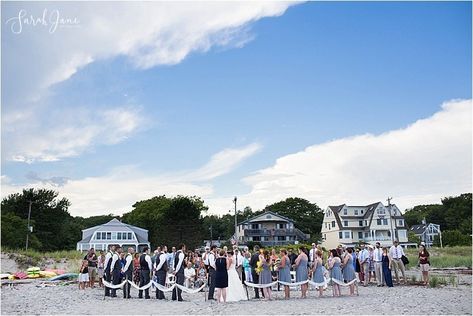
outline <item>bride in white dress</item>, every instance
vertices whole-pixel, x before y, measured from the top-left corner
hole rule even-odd
[[[237,272],[235,268],[235,257],[232,250],[228,254],[227,260],[231,260],[230,266],[228,270],[228,282],[227,295],[226,302],[233,302],[243,300],[248,300],[247,295],[241,280],[239,277]]]

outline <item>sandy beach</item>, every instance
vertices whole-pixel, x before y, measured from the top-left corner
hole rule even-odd
[[[137,291],[132,289],[132,299],[128,300],[121,298],[122,292],[118,291],[119,298],[106,298],[104,301],[103,290],[98,288],[79,291],[77,285],[59,285],[52,287],[39,287],[42,281],[36,280],[28,284],[19,284],[12,287],[3,285],[1,293],[1,314],[184,314],[190,315],[245,314],[263,315],[272,314],[354,314],[472,314],[472,289],[470,285],[461,285],[457,287],[427,288],[416,286],[400,286],[392,288],[379,288],[373,285],[366,287],[359,286],[359,296],[333,298],[330,286],[324,298],[317,298],[315,291],[310,291],[308,298],[303,300],[299,298],[301,292],[291,291],[293,299],[283,300],[283,292],[273,292],[275,299],[271,301],[253,300],[233,303],[219,304],[214,301],[205,301],[204,293],[190,294],[183,293],[184,302],[175,302],[170,300],[170,293],[166,294],[168,301],[156,301],[153,291],[151,300],[137,299]],[[347,289],[343,289],[343,294],[347,295]],[[391,306],[397,306],[394,310]]]

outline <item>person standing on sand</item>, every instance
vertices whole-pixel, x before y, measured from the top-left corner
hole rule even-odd
[[[89,281],[89,287],[94,288],[94,285],[97,272],[97,257],[94,248],[90,248],[85,258],[84,259],[88,261]]]
[[[296,282],[302,282],[308,280],[308,257],[306,253],[305,248],[304,246],[300,246],[299,249],[299,255],[296,260],[295,262],[296,272]],[[308,284],[306,283],[301,285],[301,298],[306,298],[307,288],[308,290]]]
[[[186,249],[186,245],[184,244],[180,244],[179,246],[179,250],[176,252],[174,262],[174,274],[176,278],[176,284],[179,285],[183,286],[184,284],[185,279],[184,270],[185,263],[184,261]],[[172,299],[173,301],[177,299],[179,301],[183,301],[182,296],[181,297],[182,290],[176,286],[172,294]]]
[[[226,259],[225,254],[226,254],[224,250],[220,250],[219,255],[215,262],[216,269],[215,284],[215,288],[217,288],[217,298],[219,303],[221,302],[226,303],[226,298],[228,283],[228,272],[229,264]]]
[[[259,284],[259,276],[256,271],[257,265],[257,261],[258,263],[260,253],[260,249],[258,245],[255,245],[253,249],[254,251],[253,255],[252,255],[249,263],[251,268],[252,277],[253,283],[258,284]],[[257,287],[254,288],[255,294],[255,299],[259,299],[259,291]],[[262,294],[264,298],[264,295],[263,290],[261,289]]]
[[[163,246],[159,255],[157,258],[155,265],[155,273],[157,278],[157,282],[162,286],[164,287],[165,285],[167,274],[168,267],[167,266],[167,254],[164,252],[165,246]],[[165,299],[164,292],[158,289],[156,289],[156,298],[160,300]]]
[[[394,271],[397,283],[398,284],[400,284],[399,276],[398,271],[399,270],[401,271],[404,284],[406,280],[405,273],[405,268],[404,264],[401,259],[401,257],[405,254],[402,248],[399,244],[398,240],[394,240],[394,242],[389,251],[390,258],[392,259],[391,266]]]
[[[142,287],[146,285],[150,282],[150,274],[152,270],[152,265],[151,258],[148,253],[149,253],[149,248],[145,246],[143,249],[143,253],[140,257],[140,282],[139,287]],[[150,299],[149,292],[149,288],[148,288],[144,290],[145,292],[145,299]],[[143,298],[143,290],[139,290],[139,298]]]
[[[388,251],[386,247],[383,247],[382,262],[383,269],[384,283],[389,287],[393,287],[392,276],[391,270],[392,266],[392,261],[389,255]]]
[[[125,276],[125,280],[132,282],[133,276],[133,262],[134,248],[130,247],[129,246],[128,251],[128,252],[125,259],[125,265],[122,271],[123,272]],[[131,298],[130,292],[131,286],[131,284],[127,282],[124,287],[123,292],[124,298],[128,299]]]
[[[215,300],[214,295],[216,284],[216,245],[212,245],[210,248],[210,252],[208,256],[209,265],[208,278],[209,289],[208,296],[208,300]]]
[[[104,268],[105,266],[104,273],[104,279],[109,283],[110,283],[112,279],[111,274],[111,268],[112,258],[115,251],[115,245],[109,245],[109,250],[106,255],[105,257]],[[110,296],[110,288],[106,286],[105,287],[105,296]]]
[[[99,280],[99,287],[103,287],[104,268],[105,256],[103,252],[104,251],[100,251],[100,254],[97,259],[97,273]]]
[[[419,265],[422,272],[423,284],[427,286],[429,283],[429,272],[430,266],[429,257],[429,253],[425,247],[422,243],[419,247],[419,255],[418,253],[419,261]]]
[[[383,277],[382,256],[382,250],[380,246],[380,242],[376,242],[376,249],[374,250],[373,257],[375,271],[375,275],[377,282],[377,286],[380,287],[385,283]]]
[[[116,251],[113,255],[112,257],[111,268],[112,283],[113,285],[117,285],[121,283],[121,267],[120,256],[122,252],[122,251],[121,247],[118,247]],[[117,297],[116,292],[117,289],[111,289],[111,297]]]

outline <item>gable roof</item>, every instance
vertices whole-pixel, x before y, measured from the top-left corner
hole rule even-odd
[[[122,222],[115,218],[108,222],[100,225],[95,226],[82,230],[83,239],[78,243],[88,243],[91,239],[94,234],[97,230],[120,232],[121,231],[130,231],[134,232],[139,243],[148,243],[148,230],[128,224]]]
[[[257,221],[277,221],[277,219],[272,219],[274,218],[267,219],[266,217],[267,215],[271,215],[281,219],[282,220],[294,223],[294,220],[291,219],[273,212],[271,211],[266,211],[266,212],[250,218],[239,223],[237,224],[240,225],[255,221],[255,219],[261,218],[262,219]]]
[[[415,233],[416,234],[420,234],[424,233],[427,228],[430,225],[428,224],[421,224],[417,225],[413,225],[409,230]]]

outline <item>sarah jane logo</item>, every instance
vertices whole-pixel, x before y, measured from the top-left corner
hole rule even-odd
[[[49,33],[54,33],[58,28],[67,27],[76,27],[80,26],[80,20],[76,17],[69,17],[61,16],[59,10],[54,10],[48,11],[48,9],[44,9],[41,15],[36,16],[32,14],[28,15],[27,10],[21,9],[16,16],[10,18],[6,21],[6,25],[10,27],[11,31],[15,34],[20,34],[25,27],[43,27],[48,29]]]

